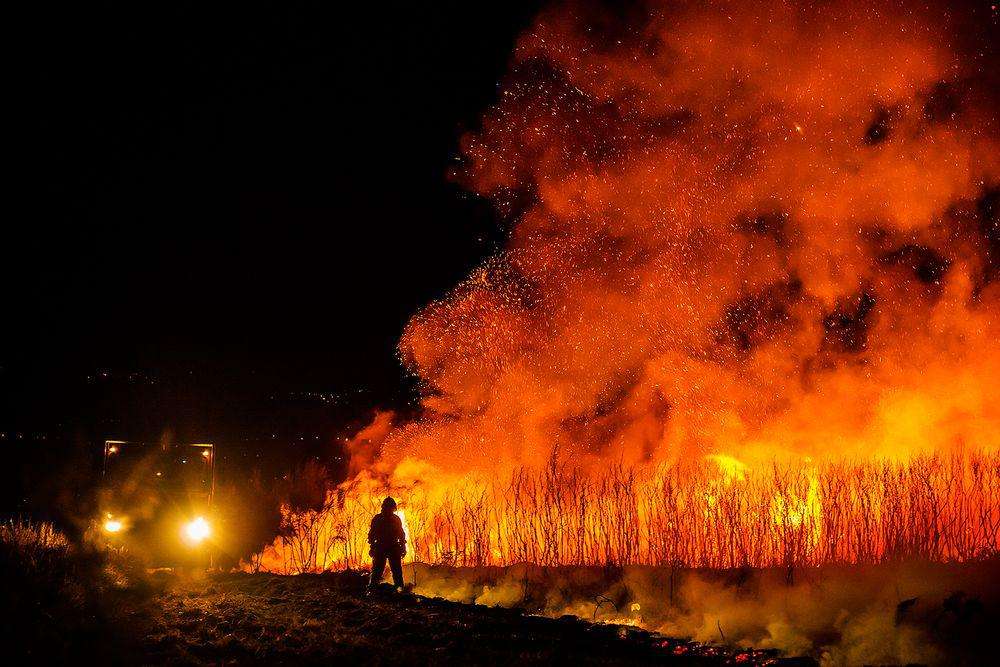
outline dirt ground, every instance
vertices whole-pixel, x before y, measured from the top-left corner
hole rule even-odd
[[[383,590],[366,597],[363,576],[355,573],[292,576],[229,574],[187,579],[171,574],[154,575],[152,593],[120,600],[108,620],[114,629],[105,656],[113,661],[148,664],[329,664],[345,660],[370,664],[482,664],[541,663],[721,665],[736,664],[814,665],[812,660],[782,659],[770,652],[730,650],[667,638],[632,627],[589,623],[573,617],[551,619],[526,614],[521,610],[471,605]]]

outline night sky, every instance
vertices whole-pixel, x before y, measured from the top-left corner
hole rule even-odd
[[[396,357],[396,344],[407,321],[420,307],[443,295],[504,242],[505,224],[492,207],[449,180],[462,133],[475,128],[483,111],[494,102],[516,39],[538,10],[537,3],[418,3],[391,8],[370,2],[346,11],[338,2],[301,6],[172,2],[28,7],[17,18],[7,104],[16,118],[7,125],[14,146],[3,247],[0,364],[0,448],[8,458],[0,484],[0,514],[42,511],[90,484],[103,439],[215,441],[228,472],[239,476],[261,466],[275,476],[313,457],[336,466],[339,443],[378,409],[412,407],[417,388]]]
[[[19,157],[14,197],[23,200],[7,223],[3,276],[5,322],[0,360],[4,411],[0,431],[43,431],[87,421],[95,394],[114,420],[116,396],[150,384],[169,387],[170,401],[155,391],[140,406],[139,432],[168,428],[199,435],[250,420],[246,402],[296,392],[358,393],[369,406],[405,401],[411,390],[394,350],[406,320],[421,306],[445,293],[503,241],[503,225],[488,204],[464,192],[447,178],[463,134],[494,99],[516,37],[538,9],[533,5],[449,3],[416,4],[390,10],[374,2],[345,12],[338,3],[217,9],[202,3],[114,3],[41,10],[21,22],[16,101]]]

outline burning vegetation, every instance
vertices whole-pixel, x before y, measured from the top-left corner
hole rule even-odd
[[[889,3],[725,3],[713,6],[659,2],[623,14],[563,3],[543,13],[517,45],[510,72],[479,130],[464,137],[455,178],[496,205],[510,223],[508,245],[446,296],[413,317],[400,342],[400,356],[423,386],[422,412],[413,420],[382,413],[352,440],[352,476],[311,511],[285,510],[285,533],[258,561],[264,568],[295,573],[363,563],[365,522],[386,492],[400,497],[414,558],[435,564],[648,564],[724,567],[873,563],[906,558],[967,561],[996,557],[1000,524],[999,396],[1000,228],[997,218],[1000,166],[992,55],[978,16],[937,7]]]
[[[1000,551],[1000,462],[996,455],[917,456],[904,462],[833,462],[721,468],[713,461],[643,469],[614,465],[605,471],[588,473],[554,462],[543,469],[519,468],[502,478],[463,476],[439,488],[418,484],[401,496],[412,561],[472,567],[503,566],[525,563],[544,565],[654,565],[695,568],[786,568],[791,582],[796,568],[835,564],[863,565],[914,559],[967,562],[996,558]],[[356,488],[339,488],[320,509],[285,511],[286,534],[254,564],[266,570],[290,573],[314,572],[336,567],[363,567],[368,563],[367,524],[381,501],[377,491],[358,492]]]
[[[255,567],[287,574],[365,565],[367,522],[387,493],[398,498],[413,562],[474,568],[492,582],[488,591],[426,575],[417,590],[493,604],[525,604],[526,583],[511,587],[491,566],[653,567],[632,590],[655,608],[669,580],[671,606],[627,621],[699,638],[723,640],[826,656],[830,662],[937,660],[952,651],[907,626],[895,567],[904,562],[973,564],[996,559],[1000,545],[1000,350],[1000,224],[997,217],[1000,165],[995,55],[987,35],[992,16],[908,3],[656,3],[622,14],[566,3],[545,11],[517,45],[510,71],[479,130],[464,137],[455,179],[495,204],[509,225],[507,245],[449,294],[412,317],[399,344],[401,360],[422,382],[422,411],[413,419],[382,412],[352,439],[351,475],[309,510],[284,508],[283,535],[253,561]],[[722,581],[703,581],[691,570],[780,572],[789,592],[773,592],[774,577],[762,574],[753,594]],[[590,614],[593,598],[539,603],[543,612]],[[910,586],[922,600],[949,600],[944,576],[933,587]],[[684,571],[686,598],[672,607],[675,571]],[[893,594],[873,587],[886,577],[897,584]],[[817,577],[833,587],[816,593]]]

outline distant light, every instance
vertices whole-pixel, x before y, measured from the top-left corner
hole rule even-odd
[[[109,533],[119,533],[124,527],[123,522],[119,519],[114,518],[112,514],[107,513],[105,522],[103,524],[103,529]]]
[[[190,544],[198,544],[210,535],[210,528],[208,522],[202,517],[198,517],[184,525],[183,530],[183,535]]]
[[[108,449],[108,453],[110,454],[114,454],[118,452],[119,451],[117,445],[110,445]]]
[[[204,449],[201,453],[201,454],[205,459],[210,458],[211,454],[211,450],[207,449]]]

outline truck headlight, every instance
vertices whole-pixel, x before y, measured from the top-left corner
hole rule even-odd
[[[182,535],[187,542],[192,545],[199,544],[210,535],[210,527],[207,521],[202,517],[198,517],[183,525]]]
[[[125,527],[123,520],[114,516],[110,513],[107,513],[105,520],[102,525],[103,530],[108,533],[112,534],[121,532]]]

